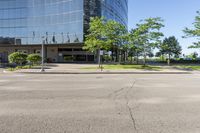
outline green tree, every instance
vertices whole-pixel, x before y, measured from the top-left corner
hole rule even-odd
[[[27,61],[28,61],[34,65],[39,63],[41,60],[42,59],[40,55],[36,54],[30,54],[29,56],[28,54]]]
[[[160,30],[163,26],[164,28],[163,21],[161,18],[157,17],[158,18],[148,18],[144,20],[143,20],[138,24],[136,24],[136,29],[133,29],[131,35],[132,42],[137,45],[138,48],[143,51],[144,63],[145,66],[146,64],[146,58],[148,54],[148,53],[152,51],[152,49],[156,48],[161,43],[160,39],[163,35],[162,31],[161,33]]]
[[[89,26],[88,33],[85,38],[85,43],[83,49],[87,50],[91,52],[97,52],[98,58],[99,68],[100,66],[100,50],[105,50],[109,49],[109,47],[105,38],[105,30],[106,32],[105,26],[105,22],[103,18],[95,17],[91,18],[90,21]]]
[[[165,59],[164,52],[163,54],[160,50],[159,52],[156,52],[155,57],[159,57],[161,61],[164,61]]]
[[[127,28],[121,24],[115,21],[111,20],[109,20],[107,21],[102,18],[96,17],[92,18],[91,18],[89,26],[88,34],[86,36],[85,40],[85,44],[83,48],[91,52],[95,52],[97,51],[99,56],[100,50],[112,51],[112,58],[113,56],[113,52],[117,53],[116,58],[118,62],[119,60],[119,52],[123,52],[122,51],[125,47],[122,46],[127,42],[128,34]],[[100,65],[100,60],[98,60],[98,61]]]
[[[165,38],[159,47],[160,51],[160,53],[162,53],[168,55],[168,65],[170,65],[171,56],[174,56],[172,55],[176,56],[180,55],[182,50],[181,46],[179,44],[178,40],[173,36],[172,36],[168,38]]]
[[[198,53],[196,52],[194,52],[189,55],[187,55],[187,58],[192,58],[190,59],[196,60],[198,57]]]
[[[132,60],[135,55],[136,57],[137,65],[139,62],[139,55],[141,55],[142,51],[142,50],[139,44],[138,39],[138,34],[136,33],[137,31],[137,29],[132,29],[129,34],[129,42],[128,46],[129,52],[129,56],[131,56],[131,63],[133,63],[133,60]]]
[[[153,52],[151,51],[146,55],[149,55],[147,56],[151,58],[155,56]]]
[[[200,11],[197,11],[197,16],[195,18],[195,22],[193,24],[194,29],[193,27],[193,29],[187,28],[186,28],[182,31],[185,33],[185,37],[184,35],[183,38],[194,37],[198,39],[198,41],[193,43],[194,44],[188,47],[191,48],[200,48],[200,40],[199,42],[200,38]]]
[[[113,57],[113,53],[115,50],[116,56],[116,61],[120,61],[119,58],[120,60],[119,53],[121,56],[122,49],[126,47],[123,47],[124,45],[128,40],[128,32],[125,26],[115,21],[111,20],[110,20],[108,21],[107,21],[105,26],[106,30],[105,35],[110,48],[112,52],[112,59]]]
[[[11,54],[10,54],[8,58],[9,58],[9,62],[12,63],[16,63],[17,65],[21,65],[26,62],[27,55],[20,52],[15,52]]]
[[[198,57],[198,53],[196,52],[195,51],[192,55],[193,59],[195,59],[195,61]]]

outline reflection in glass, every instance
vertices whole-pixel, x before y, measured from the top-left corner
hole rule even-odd
[[[83,0],[0,0],[0,38],[8,38],[21,39],[21,44],[41,44],[43,35],[46,39],[45,40],[47,44],[51,44],[55,43],[59,44],[66,43],[70,43],[70,40],[75,40],[78,38],[79,42],[83,42]]]

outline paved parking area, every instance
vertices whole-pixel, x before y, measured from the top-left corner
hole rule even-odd
[[[0,74],[0,133],[198,133],[200,130],[200,86],[200,74],[176,75],[155,75],[151,74],[147,75],[144,74],[140,75],[77,75],[36,75],[14,74]]]

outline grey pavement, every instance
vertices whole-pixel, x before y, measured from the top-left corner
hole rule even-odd
[[[200,91],[199,86],[200,82],[200,74],[170,75],[116,75],[54,75],[38,75],[14,74],[0,74],[0,133],[199,133],[200,129]]]
[[[3,70],[5,69],[1,68],[0,69],[0,73],[3,73]]]

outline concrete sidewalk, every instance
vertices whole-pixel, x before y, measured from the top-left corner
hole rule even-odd
[[[102,72],[100,69],[83,69],[86,68],[91,67],[95,67],[98,65],[94,64],[46,64],[45,69],[46,67],[45,72],[41,72],[41,70],[39,69],[23,69],[15,71],[16,73],[20,73],[37,74],[189,74],[192,72],[190,71],[179,70],[177,69],[165,68],[161,70],[149,70],[131,69],[125,69],[109,70],[105,70],[105,68]]]

